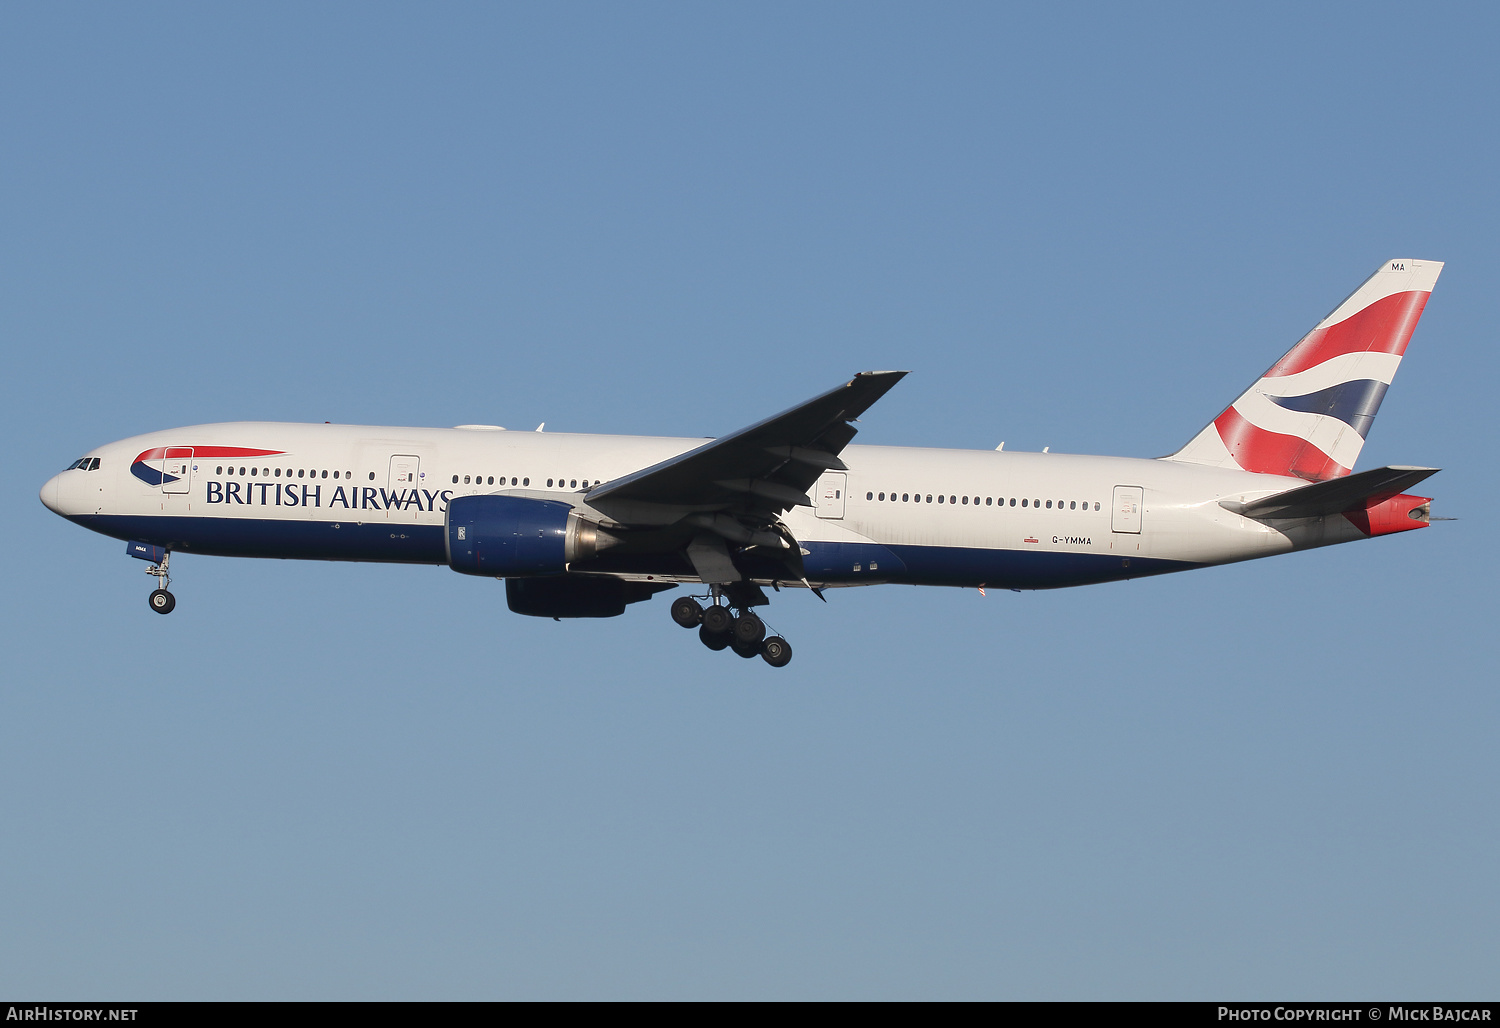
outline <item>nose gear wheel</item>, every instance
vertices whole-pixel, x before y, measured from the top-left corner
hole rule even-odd
[[[148,595],[148,604],[154,612],[165,615],[171,613],[175,606],[175,598],[167,588],[170,584],[169,567],[170,551],[165,551],[159,563],[146,569],[146,573],[158,579],[158,587]]]

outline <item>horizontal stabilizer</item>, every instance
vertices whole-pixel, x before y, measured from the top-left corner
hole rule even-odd
[[[1441,469],[1409,466],[1389,466],[1295,488],[1246,503],[1223,501],[1220,506],[1246,517],[1262,519],[1284,519],[1317,517],[1370,508],[1401,493],[1439,471]]]

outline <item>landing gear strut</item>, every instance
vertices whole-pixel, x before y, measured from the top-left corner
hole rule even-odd
[[[759,655],[772,667],[784,667],[790,662],[792,654],[791,646],[780,636],[768,636],[765,622],[749,609],[748,603],[735,604],[740,613],[735,615],[732,606],[718,602],[722,591],[715,586],[712,604],[706,608],[694,597],[680,597],[671,602],[670,611],[673,622],[684,628],[698,627],[700,641],[711,650],[731,649],[739,656],[748,659]],[[765,602],[764,594],[756,587],[755,592],[761,602]],[[739,598],[745,601],[753,598],[747,595]],[[735,597],[728,597],[733,604]]]
[[[167,588],[170,584],[169,567],[170,551],[163,553],[160,563],[146,569],[146,573],[158,579],[159,587],[151,592],[148,598],[148,604],[153,611],[163,615],[171,613],[175,606],[175,598]]]

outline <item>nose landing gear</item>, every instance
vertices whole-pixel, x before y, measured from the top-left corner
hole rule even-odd
[[[730,605],[719,603],[717,594],[712,605],[705,608],[694,597],[680,597],[671,602],[670,613],[674,622],[684,628],[698,627],[700,641],[712,651],[728,649],[747,659],[760,655],[772,667],[784,667],[790,662],[792,654],[791,646],[779,636],[767,636],[766,624],[743,603],[736,605],[740,612],[736,617]],[[765,594],[756,589],[763,603]]]
[[[175,607],[175,598],[167,588],[170,584],[169,567],[170,551],[162,553],[160,562],[146,569],[146,573],[157,578],[160,585],[148,596],[148,604],[153,611],[163,615],[171,613]]]

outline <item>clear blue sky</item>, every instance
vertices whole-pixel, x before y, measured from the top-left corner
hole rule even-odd
[[[1049,998],[1494,998],[1500,974],[1500,797],[1497,793],[1496,503],[1497,17],[1489,5],[845,5],[6,5],[0,12],[0,416],[13,459],[0,494],[13,580],[0,603],[0,995],[61,998],[938,997]],[[860,441],[1155,456],[1177,448],[1386,257],[1449,262],[1360,462],[1434,464],[1435,513],[1463,519],[1404,536],[1165,578],[1044,594],[887,588],[779,597],[769,618],[798,651],[785,672],[704,649],[654,602],[609,622],[556,623],[510,615],[500,586],[442,569],[181,558],[170,619],[149,612],[144,565],[41,507],[38,486],[93,445],[172,425],[255,418],[712,436],[737,428],[873,367],[913,371],[862,423]]]

